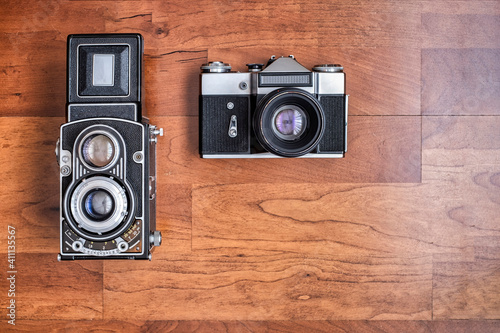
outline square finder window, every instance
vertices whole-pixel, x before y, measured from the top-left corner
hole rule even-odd
[[[93,54],[93,86],[114,86],[114,74],[115,54]]]

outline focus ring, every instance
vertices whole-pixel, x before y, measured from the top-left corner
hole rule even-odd
[[[108,177],[96,176],[84,180],[79,184],[71,194],[70,203],[70,209],[73,217],[79,228],[95,234],[101,235],[117,228],[123,223],[128,214],[129,203],[125,189],[114,180]],[[113,201],[113,211],[108,218],[102,221],[92,219],[85,211],[85,200],[91,191],[100,190],[107,192]]]
[[[257,139],[264,149],[279,156],[286,157],[298,157],[306,154],[314,150],[322,139],[325,128],[325,117],[323,109],[315,97],[311,94],[303,90],[295,88],[288,88],[284,89],[278,89],[265,96],[259,103],[256,109],[253,120],[253,128]],[[305,116],[303,122],[307,127],[298,138],[291,140],[287,140],[286,136],[277,134],[276,127],[273,123],[276,118],[276,114],[285,106],[290,106],[291,109],[295,108],[304,111]]]

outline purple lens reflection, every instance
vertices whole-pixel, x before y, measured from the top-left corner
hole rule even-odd
[[[303,131],[303,114],[299,110],[290,108],[286,108],[279,111],[275,119],[275,125],[278,132],[285,136],[294,136],[292,137],[299,136]]]

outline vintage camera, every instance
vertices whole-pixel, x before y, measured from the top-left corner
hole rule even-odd
[[[145,116],[143,66],[143,37],[138,34],[92,34],[88,35],[69,35],[67,44],[67,122],[61,126],[56,154],[60,169],[60,259],[151,259],[152,247],[161,245],[161,233],[156,230],[156,139],[163,131],[151,125]]]
[[[247,64],[249,71],[245,73],[231,72],[231,66],[223,62],[210,62],[201,66],[201,93],[199,106],[200,118],[200,155],[204,158],[311,157],[325,158],[342,157],[347,150],[347,124],[348,96],[345,92],[345,76],[342,66],[330,64],[318,65],[311,71],[299,64],[293,56],[277,58],[273,55],[265,67],[261,64]]]

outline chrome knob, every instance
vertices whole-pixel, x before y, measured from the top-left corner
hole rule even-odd
[[[151,244],[152,244],[155,246],[160,246],[162,242],[162,236],[160,231],[154,231],[154,232],[150,234],[150,238],[149,239]]]

